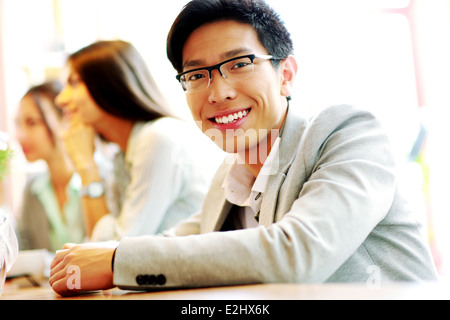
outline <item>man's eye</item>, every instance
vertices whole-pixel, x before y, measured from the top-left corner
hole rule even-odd
[[[189,74],[186,80],[186,81],[190,82],[199,80],[205,77],[205,75],[200,73],[195,73],[197,74]]]
[[[241,58],[230,62],[228,66],[230,69],[228,70],[233,70],[235,71],[240,69],[244,69],[249,66],[252,65],[252,61],[248,58]]]
[[[232,68],[233,69],[238,69],[243,68],[251,64],[247,62],[239,62],[235,64],[234,65]]]

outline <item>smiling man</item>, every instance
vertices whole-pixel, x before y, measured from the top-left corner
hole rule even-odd
[[[252,174],[256,177],[265,160],[264,155],[268,155],[274,140],[271,136],[279,131],[285,119],[290,91],[297,69],[296,60],[291,56],[278,58],[268,54],[267,50],[258,39],[258,35],[251,25],[233,20],[225,20],[205,24],[194,30],[187,39],[182,50],[183,64],[182,73],[177,76],[186,92],[187,100],[193,116],[205,134],[214,136],[214,141],[225,151],[237,153],[246,161]],[[286,43],[286,51],[290,51],[292,43]],[[251,154],[263,155],[262,159]]]
[[[349,106],[331,106],[309,121],[298,115],[302,109],[290,97],[297,70],[290,36],[278,15],[261,0],[193,0],[187,4],[174,23],[168,37],[167,48],[168,56],[176,70],[193,116],[203,131],[223,149],[234,154],[233,161],[226,161],[218,171],[212,183],[201,212],[163,235],[123,239],[116,248],[73,246],[57,254],[53,261],[50,282],[55,291],[61,294],[74,294],[66,285],[70,275],[67,271],[71,265],[79,265],[81,272],[81,290],[104,289],[114,286],[131,289],[147,289],[280,282],[320,283],[327,282],[376,282],[432,280],[436,278],[435,268],[427,245],[419,231],[420,227],[408,210],[396,183],[395,167],[388,140],[377,119],[369,113]]]

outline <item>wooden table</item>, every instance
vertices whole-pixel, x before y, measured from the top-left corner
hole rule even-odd
[[[375,287],[362,284],[321,284],[317,285],[299,284],[264,284],[206,288],[147,292],[127,291],[116,289],[92,293],[71,297],[62,297],[57,294],[45,283],[42,287],[18,288],[11,284],[6,285],[0,300],[191,300],[232,300],[314,300],[430,300],[450,300],[450,284],[445,282],[436,282],[434,283],[402,283]]]

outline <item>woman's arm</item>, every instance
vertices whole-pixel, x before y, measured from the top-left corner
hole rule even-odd
[[[82,188],[87,188],[93,182],[102,182],[98,166],[94,159],[95,146],[94,143],[95,133],[93,129],[81,123],[71,123],[70,127],[63,135],[63,139],[65,147],[81,179],[82,184]],[[109,213],[105,193],[101,196],[93,198],[88,195],[83,195],[82,200],[86,232],[89,237],[91,236],[94,228],[97,223],[101,218]]]

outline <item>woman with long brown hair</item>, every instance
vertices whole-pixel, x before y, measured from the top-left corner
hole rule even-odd
[[[210,180],[221,159],[221,152],[192,124],[177,118],[172,112],[138,51],[128,42],[119,40],[96,42],[70,55],[67,62],[67,81],[64,89],[56,100],[71,124],[65,136],[64,141],[82,181],[82,193],[88,235],[95,241],[121,238],[126,235],[131,236],[160,233],[198,211],[209,186]],[[114,158],[117,214],[111,213],[104,196],[105,185],[98,173],[98,167],[93,159],[95,135],[117,145],[121,151]],[[199,153],[204,147],[211,151]]]

